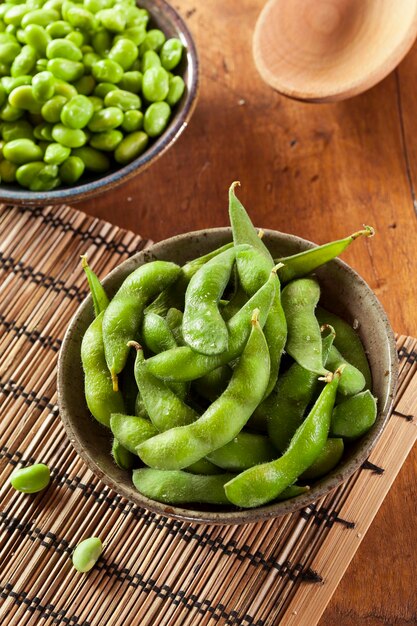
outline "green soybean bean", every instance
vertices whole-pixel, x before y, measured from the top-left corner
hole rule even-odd
[[[322,347],[319,324],[314,314],[315,308],[320,297],[320,288],[318,282],[313,278],[302,278],[289,283],[282,291],[282,303],[288,327],[288,336],[286,344],[286,351],[303,367],[321,375],[326,375],[327,371],[323,366]]]
[[[125,364],[129,350],[127,342],[136,337],[141,324],[143,311],[148,301],[176,280],[180,271],[180,267],[172,263],[161,261],[154,261],[138,268],[125,279],[110,303],[104,315],[103,328],[103,333],[106,350],[106,357],[109,368],[117,389],[116,377],[122,370]]]
[[[26,5],[16,5],[9,8],[8,9],[3,18],[5,24],[9,25],[10,24],[17,26],[20,25],[23,17],[29,10]]]
[[[284,265],[279,272],[280,279],[284,282],[288,282],[296,278],[299,278],[311,273],[321,266],[338,256],[355,240],[363,236],[369,237],[374,235],[374,229],[369,226],[365,226],[363,230],[358,231],[345,238],[306,250],[296,254],[279,259]]]
[[[149,69],[153,67],[161,67],[161,62],[160,58],[156,52],[152,50],[147,50],[144,54],[142,58],[142,72],[146,72]]]
[[[16,38],[19,43],[23,45],[27,44],[28,43],[25,30],[21,28],[18,28],[16,34]],[[1,25],[0,27],[1,29]]]
[[[301,474],[300,479],[309,481],[317,479],[329,473],[340,461],[343,455],[344,449],[343,439],[339,438],[329,438],[326,442],[320,454],[314,462]]]
[[[111,429],[114,436],[127,450],[136,455],[136,447],[141,443],[150,437],[155,436],[158,432],[154,425],[149,420],[142,417],[120,414],[116,413],[111,415],[110,422]]]
[[[363,374],[356,368],[345,360],[335,346],[332,346],[327,362],[327,368],[333,371],[342,365],[345,365],[341,378],[338,391],[342,396],[351,396],[355,395],[364,389],[366,383]]]
[[[168,94],[166,98],[166,102],[172,107],[181,99],[185,90],[185,84],[183,79],[179,76],[174,76],[169,78],[169,89]]]
[[[31,124],[26,120],[19,120],[15,122],[5,122],[3,123],[1,132],[3,140],[7,143],[15,139],[25,138],[32,139],[34,138],[33,128]]]
[[[148,359],[146,365],[149,371],[156,376],[169,381],[183,382],[199,378],[211,371],[234,360],[241,354],[249,335],[249,323],[254,308],[260,308],[259,324],[264,325],[276,293],[278,281],[275,271],[272,271],[268,280],[228,323],[229,337],[229,350],[221,354],[208,356],[197,353],[187,346],[172,349]]]
[[[110,59],[103,59],[95,63],[92,67],[92,74],[97,81],[98,82],[106,82],[115,84],[119,83],[123,76],[123,68],[119,64],[114,61]]]
[[[266,421],[268,434],[272,442],[279,451],[284,452],[295,432],[302,422],[306,408],[311,402],[318,385],[318,377],[316,373],[304,368],[297,363],[293,363],[289,369],[279,378],[274,389],[271,394],[255,412],[254,417]],[[326,364],[328,355],[334,339],[334,332],[332,328],[330,333],[322,339],[322,349],[324,365]]]
[[[278,457],[278,453],[267,437],[263,435],[243,431],[237,434],[235,438],[225,445],[209,454],[207,458],[214,464],[223,469],[232,472],[240,472],[259,464],[271,461]]]
[[[51,142],[53,141],[52,134],[52,128],[53,128],[52,124],[47,123],[43,122],[34,128],[33,133],[35,138],[41,141],[46,141]]]
[[[97,27],[97,21],[94,15],[89,11],[83,7],[79,6],[75,6],[70,8],[67,12],[66,18],[69,23],[76,29],[80,29],[82,31],[94,31]]]
[[[0,43],[0,62],[9,65],[12,63],[21,50],[21,47],[17,41],[11,40],[12,41],[7,41]]]
[[[14,77],[8,76],[2,76],[1,81],[2,86],[7,94],[9,94],[17,87],[24,85],[30,85],[32,82],[32,76],[29,75],[25,76]],[[5,97],[4,101],[7,99]]]
[[[72,155],[78,157],[82,160],[84,164],[86,169],[93,172],[100,173],[107,171],[110,167],[110,163],[109,159],[106,155],[90,146],[83,146],[72,151]]]
[[[113,84],[114,83],[110,83],[104,82],[106,83],[100,83],[95,87],[94,92],[94,96],[98,97],[104,100],[105,96],[109,93],[119,88],[118,86]]]
[[[26,43],[31,46],[36,52],[40,57],[45,57],[47,47],[51,39],[50,35],[48,34],[48,30],[37,24],[29,24],[24,31],[26,39]]]
[[[92,104],[86,95],[77,95],[64,105],[61,111],[60,116],[61,122],[67,127],[71,129],[83,129],[90,121],[94,114],[94,109]],[[77,145],[72,147],[78,147]]]
[[[46,49],[46,55],[48,59],[63,58],[74,61],[80,61],[83,55],[81,51],[75,44],[68,40],[64,38],[57,38],[50,41]]]
[[[45,27],[49,24],[53,22],[58,21],[60,18],[58,11],[50,9],[42,9],[44,8],[30,11],[23,16],[21,23],[22,27],[25,28],[31,24],[36,24]]]
[[[32,113],[40,113],[42,107],[41,103],[37,102],[35,98],[34,98],[32,86],[28,85],[23,85],[15,88],[10,94],[8,100],[10,105],[16,109],[26,110]]]
[[[110,32],[104,28],[93,33],[92,40],[91,42],[93,47],[97,54],[103,55],[107,54],[111,47],[113,38]]]
[[[67,22],[63,20],[58,20],[58,21],[51,23],[46,26],[46,32],[52,39],[63,38],[67,35],[73,31],[73,27]]]
[[[100,98],[96,96],[88,96],[88,98],[90,101],[92,103],[94,112],[104,107],[104,101]]]
[[[106,107],[116,107],[120,108],[124,112],[130,110],[140,109],[141,103],[140,98],[136,94],[120,89],[109,92],[105,97],[104,102]]]
[[[46,58],[41,58],[36,61],[36,63],[35,68],[37,72],[45,71],[47,69],[47,65],[48,61]]]
[[[63,80],[59,79],[55,79],[55,94],[63,96],[68,100],[77,95],[77,91],[75,87],[71,84]]]
[[[126,18],[122,10],[118,10],[114,7],[110,9],[104,9],[96,13],[96,17],[105,28],[109,31],[115,33],[119,33],[123,32],[126,26]]]
[[[101,56],[94,52],[88,52],[83,55],[83,62],[86,74],[87,73],[91,73],[92,69],[92,68],[97,62],[101,60]]]
[[[143,124],[145,132],[151,137],[157,137],[164,131],[168,123],[171,112],[170,106],[165,102],[153,102],[146,110],[144,117]]]
[[[140,457],[148,466],[158,469],[183,469],[198,460],[231,441],[241,430],[264,395],[269,377],[270,363],[268,347],[258,320],[259,310],[252,315],[252,326],[249,337],[226,390],[207,410],[198,420],[189,425],[173,428],[146,441],[138,446],[137,451]]]
[[[142,26],[131,26],[123,31],[122,35],[116,35],[113,41],[117,41],[119,37],[126,39],[130,39],[136,46],[140,46],[141,43],[145,40],[146,36],[146,29]]]
[[[115,438],[113,441],[111,452],[114,461],[119,468],[125,470],[131,470],[135,465],[137,460],[137,456],[128,450]]]
[[[262,505],[276,498],[300,476],[318,457],[326,443],[339,380],[339,372],[336,372],[331,381],[327,383],[306,419],[297,430],[284,454],[276,460],[253,467],[241,473],[224,486],[228,499],[235,505],[248,508]]]
[[[47,71],[37,73],[33,78],[32,83],[32,91],[34,99],[39,102],[44,103],[49,100],[54,96],[55,92],[55,79],[51,72]]]
[[[148,135],[140,130],[129,134],[125,136],[116,149],[114,155],[116,161],[121,164],[129,163],[139,156],[146,149],[148,142]]]
[[[160,52],[160,57],[162,65],[166,70],[171,70],[175,68],[179,63],[181,59],[182,55],[183,46],[181,41],[177,38],[171,38],[164,43]]]
[[[87,142],[87,136],[83,130],[79,129],[72,129],[68,128],[62,124],[55,124],[52,130],[52,136],[55,142],[62,144],[64,146],[71,148],[78,148],[82,146]]]
[[[121,80],[118,85],[122,89],[129,92],[137,94],[141,91],[142,81],[143,74],[139,71],[128,71],[130,72],[125,72]]]
[[[90,571],[94,566],[98,560],[101,554],[103,549],[101,540],[97,537],[92,537],[84,540],[75,548],[72,558],[73,565],[76,570],[82,573]]]
[[[336,335],[334,345],[341,353],[346,360],[362,372],[365,378],[367,390],[372,387],[372,377],[369,365],[365,351],[359,336],[356,334],[351,325],[337,316],[319,307],[316,312],[317,318],[320,324],[330,323],[335,329]]]
[[[8,101],[1,109],[0,115],[1,121],[15,121],[21,118],[24,114],[24,110],[11,105]]]
[[[65,39],[66,39],[74,44],[79,48],[80,48],[86,43],[87,39],[85,33],[82,33],[78,31],[74,30],[65,37]]]
[[[23,493],[36,493],[46,488],[50,481],[50,474],[49,467],[46,465],[41,463],[17,469],[11,475],[10,482],[14,489]]]
[[[127,38],[121,38],[116,41],[111,49],[108,54],[108,58],[117,63],[122,67],[124,71],[129,70],[138,56],[138,48],[133,41]]]
[[[71,149],[62,145],[58,143],[50,143],[46,149],[44,156],[45,163],[55,165],[60,165],[69,157],[71,153]]]
[[[4,183],[13,183],[16,179],[16,173],[18,168],[16,164],[4,158],[0,163],[0,180]],[[4,146],[3,149],[4,151]]]
[[[88,125],[89,130],[93,132],[101,132],[114,129],[121,125],[123,121],[123,112],[117,107],[106,107],[95,112],[94,112]]]
[[[20,53],[16,57],[13,62],[11,66],[10,72],[13,77],[16,77],[30,74],[35,66],[37,58],[36,52],[34,48],[29,45],[25,45],[22,49]]]
[[[82,159],[76,156],[71,156],[59,167],[59,176],[63,183],[70,185],[76,182],[82,175],[85,169],[85,165]]]
[[[93,302],[94,312],[96,317],[108,307],[109,300],[105,291],[100,281],[95,273],[91,269],[88,264],[88,260],[86,255],[81,255],[81,264],[84,271],[86,275],[89,287]]]
[[[86,9],[92,13],[96,13],[101,10],[110,7],[112,3],[111,3],[106,0],[84,0],[84,5]]]
[[[142,92],[145,98],[150,102],[161,102],[167,97],[169,90],[169,76],[166,70],[161,67],[152,67],[143,73],[142,86]]]
[[[16,139],[8,142],[4,145],[3,152],[5,159],[17,165],[21,165],[33,161],[38,161],[42,159],[42,150],[30,139],[22,138],[20,139]]]
[[[134,110],[129,110],[124,113],[123,121],[121,125],[122,129],[129,133],[142,129],[143,123],[143,112]]]
[[[95,133],[90,140],[90,144],[93,148],[107,152],[114,152],[117,147],[123,139],[123,135],[120,131],[114,130],[111,130],[100,133]]]
[[[144,496],[157,501],[169,504],[179,504],[195,502],[221,505],[228,503],[224,490],[224,484],[232,478],[232,474],[223,474],[208,476],[194,474],[182,471],[163,471],[146,468],[142,468],[133,471],[133,482],[136,489]]]
[[[152,29],[147,32],[144,40],[140,47],[140,55],[142,56],[148,50],[154,50],[157,52],[159,52],[165,42],[166,38],[163,32],[158,29]]]
[[[48,61],[47,66],[47,70],[51,72],[55,77],[64,81],[71,82],[78,80],[83,75],[84,71],[84,67],[82,63],[77,61],[73,61],[65,58],[53,58]]]
[[[353,440],[358,438],[367,432],[375,422],[377,413],[377,402],[369,390],[367,390],[349,398],[336,406],[333,412],[331,426],[331,432],[334,437],[342,437],[349,440]]]
[[[59,122],[61,113],[62,110],[67,101],[66,97],[59,95],[55,95],[42,106],[41,113],[46,122],[53,124]]]
[[[183,324],[183,335],[186,342],[191,348],[200,353],[208,355],[220,354],[228,349],[229,336],[227,327],[218,308],[219,301],[229,281],[236,254],[236,249],[230,249],[215,257],[200,268],[190,281],[186,291]]]
[[[123,399],[121,393],[113,390],[112,380],[107,367],[105,359],[102,329],[104,312],[98,315],[88,328],[83,338],[81,348],[81,358],[83,366],[85,379],[85,395],[88,408],[96,420],[108,427],[110,424],[110,417],[112,413],[125,413]]]
[[[5,103],[7,100],[7,93],[5,87],[1,82],[0,84],[0,107],[2,107]]]
[[[92,95],[96,86],[96,82],[91,75],[85,75],[76,81],[74,85],[77,90],[79,94],[86,96]]]

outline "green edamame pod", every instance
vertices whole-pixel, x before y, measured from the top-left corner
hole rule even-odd
[[[343,365],[345,365],[339,384],[338,392],[344,396],[351,396],[355,395],[364,389],[365,385],[365,379],[362,373],[356,368],[345,360],[334,345],[330,350],[326,365],[329,370],[334,370]]]
[[[283,290],[281,300],[287,322],[288,330],[287,342],[285,347],[287,351],[299,365],[320,375],[325,375],[328,371],[323,367],[322,346],[319,324],[315,316],[314,311],[320,297],[320,288],[318,282],[312,278],[303,278],[290,282]]]
[[[133,482],[137,490],[143,495],[153,500],[170,504],[192,503],[228,504],[224,489],[224,484],[231,479],[232,475],[228,474],[222,474],[210,476],[198,475],[182,471],[163,471],[146,468],[142,468],[133,471]]]
[[[211,462],[223,469],[232,472],[240,472],[259,464],[271,461],[279,456],[277,451],[267,437],[263,435],[243,431],[237,434],[235,438],[225,445],[209,454],[207,457]]]
[[[173,307],[170,307],[167,312],[165,319],[172,333],[176,343],[179,346],[184,346],[185,344],[184,339],[182,333],[182,328],[183,312]]]
[[[278,275],[282,282],[288,282],[294,279],[302,277],[313,272],[319,267],[340,255],[353,241],[362,236],[369,237],[374,235],[374,229],[369,226],[365,226],[363,230],[358,231],[345,238],[312,248],[296,254],[278,259],[275,263],[282,262],[284,266],[279,270]]]
[[[285,451],[295,432],[302,422],[306,408],[311,403],[318,385],[318,377],[316,373],[302,367],[298,363],[294,363],[279,379],[271,395],[259,406],[254,415],[258,420],[263,418],[266,422],[268,434],[275,447],[281,452]],[[330,328],[330,333],[322,339],[323,364],[326,364],[329,352],[335,336],[334,329]]]
[[[127,450],[136,455],[136,447],[144,441],[156,435],[158,431],[155,427],[149,420],[142,417],[116,413],[111,415],[110,422],[110,427],[114,436]]]
[[[81,347],[81,357],[85,378],[85,395],[88,408],[97,421],[108,427],[110,423],[110,417],[112,413],[125,413],[124,403],[121,393],[113,390],[112,380],[108,370],[105,358],[102,329],[104,313],[100,313],[96,319],[91,323],[84,335]]]
[[[201,396],[213,402],[215,400],[225,391],[232,375],[232,371],[229,365],[223,365],[208,373],[195,381],[194,382],[194,388]]]
[[[326,475],[327,474],[338,465],[343,455],[344,449],[343,439],[339,438],[329,438],[326,442],[320,454],[310,467],[306,469],[300,477],[301,480],[314,480]]]
[[[332,412],[340,376],[338,371],[333,375],[329,374],[329,381],[324,388],[309,414],[294,435],[286,451],[279,459],[250,468],[237,476],[225,485],[225,491],[229,501],[238,506],[250,508],[262,505],[275,499],[301,475],[317,458],[321,452],[327,440]]]
[[[90,290],[92,297],[95,315],[96,317],[107,308],[109,301],[108,297],[100,281],[95,273],[91,269],[88,264],[88,260],[86,255],[81,255],[82,263],[82,268],[84,269],[88,282]]]
[[[141,323],[144,308],[149,300],[176,280],[180,271],[180,267],[173,263],[161,261],[154,261],[139,267],[126,278],[106,309],[103,321],[103,334],[107,363],[113,379],[116,390],[117,388],[117,374],[121,372],[125,364],[129,352],[128,341],[137,336]]]
[[[186,291],[184,313],[182,330],[185,341],[193,350],[206,355],[220,354],[228,349],[229,336],[226,324],[222,317],[218,307],[219,301],[229,281],[236,254],[235,249],[230,249],[213,258],[201,267],[191,279]]]
[[[118,467],[124,470],[129,470],[133,468],[137,460],[137,456],[133,454],[128,450],[115,438],[114,438],[111,451],[114,460]]]
[[[259,311],[253,313],[250,335],[227,388],[223,394],[216,400],[198,420],[188,425],[171,429],[154,437],[139,445],[137,452],[146,465],[159,469],[182,469],[204,457],[232,440],[243,428],[253,411],[262,399],[268,382],[270,370],[269,350],[258,319]]]
[[[335,329],[336,335],[334,344],[346,360],[362,372],[365,378],[367,390],[372,388],[372,377],[369,365],[364,348],[360,339],[352,327],[347,322],[336,315],[327,311],[319,306],[316,311],[317,318],[320,324],[330,323]]]
[[[135,366],[135,376],[141,399],[144,403],[148,415],[151,421],[158,430],[162,432],[175,427],[190,424],[198,419],[198,415],[192,408],[185,404],[179,396],[163,381],[157,378],[147,371],[141,347],[135,342],[129,342],[129,346],[134,347],[137,351]]]
[[[212,475],[221,474],[222,472],[221,468],[212,463],[206,458],[202,458],[186,468],[186,471],[192,473],[192,474],[207,475],[207,476]]]
[[[366,433],[372,426],[376,420],[377,410],[377,402],[369,390],[367,390],[349,398],[336,406],[333,412],[331,426],[331,432],[334,437],[342,437],[349,440],[354,440]]]
[[[178,346],[165,318],[152,312],[145,313],[142,326],[142,337],[146,347],[156,354]]]
[[[277,289],[278,280],[275,271],[272,271],[268,280],[228,323],[229,337],[229,349],[224,353],[217,355],[202,355],[188,347],[179,347],[149,358],[146,365],[149,371],[156,376],[168,381],[185,381],[194,380],[221,366],[226,364],[238,357],[242,352],[249,333],[249,324],[254,308],[260,308],[259,324],[264,325]]]

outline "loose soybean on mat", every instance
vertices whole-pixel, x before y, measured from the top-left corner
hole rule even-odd
[[[417,386],[417,339],[397,337],[400,365],[400,379],[395,409],[382,436],[364,467],[330,495],[292,515],[258,524],[226,527],[181,522],[153,514],[126,501],[99,481],[76,455],[60,423],[56,399],[56,366],[58,353],[68,322],[87,292],[85,277],[77,260],[84,252],[101,278],[117,265],[149,243],[138,236],[64,206],[39,209],[1,205],[0,210],[0,360],[1,364],[0,401],[2,407],[0,461],[0,593],[1,597],[0,622],[3,626],[63,623],[75,626],[123,625],[160,626],[222,625],[262,626],[316,624],[354,554],[416,438]],[[8,483],[13,468],[40,462],[50,466],[52,479],[46,490],[32,495],[17,493]],[[73,570],[70,557],[77,543],[89,536],[100,536],[104,545],[103,555],[88,575]],[[361,494],[368,493],[365,503]]]

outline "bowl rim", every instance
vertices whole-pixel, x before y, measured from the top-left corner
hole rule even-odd
[[[110,488],[138,506],[163,516],[189,522],[225,525],[255,523],[295,512],[315,502],[330,493],[344,482],[365,462],[385,428],[393,405],[398,379],[398,359],[394,334],[387,316],[378,298],[363,278],[345,262],[337,258],[328,263],[335,263],[354,278],[370,295],[379,316],[385,328],[390,365],[384,405],[378,409],[378,422],[371,432],[364,435],[359,452],[335,476],[333,471],[323,478],[306,493],[285,501],[278,502],[251,509],[238,509],[234,511],[206,511],[165,504],[150,499],[137,492],[133,496],[125,487],[109,476],[100,468],[78,438],[73,428],[71,418],[65,406],[65,397],[66,389],[64,368],[65,354],[79,316],[91,302],[91,295],[87,296],[74,313],[67,328],[58,357],[57,378],[59,414],[71,443],[92,472]],[[198,238],[221,234],[227,235],[231,234],[230,226],[200,230],[179,234],[156,243],[130,257],[114,268],[103,280],[104,286],[127,266],[135,263],[138,259],[146,263],[149,255],[157,257],[159,249],[163,249],[167,243],[185,242],[191,238]],[[280,236],[306,249],[316,247],[315,243],[297,236],[270,229],[263,229],[266,238]]]
[[[50,191],[33,192],[19,187],[15,189],[5,189],[0,183],[0,202],[31,205],[39,205],[56,204],[70,200],[73,202],[85,200],[121,185],[138,174],[143,172],[166,152],[180,136],[187,126],[196,106],[199,90],[200,70],[197,49],[190,31],[185,21],[176,9],[165,0],[153,0],[152,5],[167,16],[176,28],[185,46],[188,78],[186,82],[186,89],[183,107],[177,116],[173,117],[172,122],[164,133],[142,154],[130,163],[93,180],[72,186],[67,186]],[[154,18],[154,10],[150,9],[150,15]]]

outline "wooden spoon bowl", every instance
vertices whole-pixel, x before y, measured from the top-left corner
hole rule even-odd
[[[253,39],[253,51],[255,63],[262,77],[268,84],[281,93],[293,98],[315,102],[321,102],[341,100],[363,92],[387,76],[398,64],[410,49],[417,35],[417,0],[312,0],[269,0],[258,18]]]

